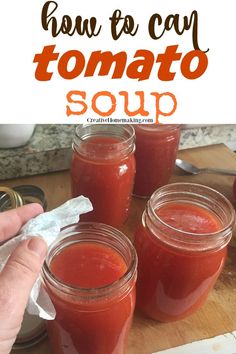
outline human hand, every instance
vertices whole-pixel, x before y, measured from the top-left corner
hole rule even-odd
[[[13,344],[20,329],[23,316],[32,287],[38,276],[47,252],[47,247],[45,242],[41,239],[37,237],[33,237],[21,242],[9,258],[4,268],[0,274],[0,354],[6,354],[10,353]],[[33,203],[13,210],[0,213],[0,243],[16,235],[24,224],[30,219],[42,213],[43,211],[42,207],[38,204]]]

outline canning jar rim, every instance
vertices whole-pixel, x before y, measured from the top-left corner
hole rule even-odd
[[[160,133],[167,131],[171,132],[174,131],[179,130],[181,128],[181,124],[172,124],[161,123],[157,124],[138,124],[134,126],[144,131],[152,131],[152,127],[155,128],[163,128],[163,131],[162,129],[158,130],[159,129],[153,129],[157,134]],[[164,128],[169,128],[165,130]]]
[[[197,241],[198,238],[199,242],[202,238],[212,239],[216,237],[217,235],[226,233],[229,228],[234,225],[235,219],[235,212],[233,207],[231,203],[223,194],[212,188],[204,185],[195,183],[187,182],[178,182],[174,183],[171,183],[159,188],[153,193],[148,202],[146,207],[147,213],[150,216],[156,221],[163,225],[166,228],[174,232],[178,235],[187,236]],[[155,213],[155,209],[152,204],[155,198],[158,194],[167,190],[171,187],[177,187],[181,187],[185,186],[186,187],[190,187],[190,186],[203,189],[212,192],[216,195],[220,196],[220,197],[226,204],[229,208],[231,215],[230,219],[226,225],[219,230],[214,232],[202,233],[195,233],[181,230],[172,226],[165,222]],[[186,194],[193,195],[197,193],[190,193],[183,190],[182,192]]]
[[[92,297],[96,298],[101,296],[101,297],[117,289],[120,289],[127,284],[136,275],[137,265],[137,256],[136,251],[132,243],[127,236],[120,231],[112,227],[112,226],[101,223],[93,222],[78,222],[80,223],[71,224],[66,226],[61,229],[61,232],[68,230],[72,228],[87,226],[87,231],[92,225],[97,231],[100,227],[104,232],[104,230],[115,233],[117,239],[120,238],[120,241],[125,241],[126,245],[130,251],[131,259],[130,264],[127,265],[127,269],[125,273],[119,278],[113,282],[107,285],[99,287],[93,288],[88,288],[71,285],[66,283],[53,274],[48,263],[50,259],[50,252],[59,245],[60,241],[64,241],[68,240],[70,236],[75,236],[80,232],[75,230],[73,232],[71,229],[72,234],[68,235],[66,234],[59,237],[49,246],[48,252],[42,268],[42,278],[48,280],[52,286],[56,286],[57,290],[67,293],[78,292],[77,296],[82,297]],[[67,243],[65,242],[63,249]],[[84,242],[83,240],[78,242]]]
[[[135,131],[131,124],[119,124],[119,128],[123,130],[119,132],[116,124],[106,125],[107,132],[104,130],[98,131],[92,134],[91,132],[83,135],[85,135],[85,139],[81,138],[78,133],[79,129],[85,129],[91,127],[100,127],[104,129],[104,124],[79,124],[76,128],[72,144],[72,148],[73,152],[80,155],[93,160],[96,158],[100,158],[107,161],[111,160],[115,157],[119,159],[123,159],[135,152]],[[104,143],[92,142],[87,138],[92,137],[101,136],[103,135],[109,137],[109,136],[120,137],[122,138],[122,131],[128,135],[121,139],[112,143]],[[113,135],[112,132],[109,128],[113,128]]]
[[[110,143],[95,143],[87,141],[87,139],[82,139],[79,135],[78,133],[80,129],[88,127],[93,127],[91,126],[98,127],[104,127],[104,124],[78,124],[75,129],[75,138],[78,138],[80,142],[84,142],[86,141],[86,143],[92,146],[103,146],[110,145]],[[131,144],[134,142],[135,136],[135,131],[132,125],[130,124],[119,124],[119,127],[122,127],[123,129],[128,128],[128,129],[125,130],[128,131],[130,135],[130,136],[123,140],[115,142],[112,145],[118,146],[123,144],[126,143]],[[115,124],[110,124],[107,126],[112,128],[118,126]]]

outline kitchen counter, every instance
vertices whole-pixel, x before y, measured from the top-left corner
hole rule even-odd
[[[37,125],[34,133],[29,143],[23,147],[11,149],[0,149],[0,180],[45,173],[66,170],[70,165],[72,140],[75,127],[74,125]],[[220,143],[233,144],[236,140],[236,125],[193,126],[189,125],[187,127],[183,126],[181,132],[180,149],[190,148],[194,147]]]

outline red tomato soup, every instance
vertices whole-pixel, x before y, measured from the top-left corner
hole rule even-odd
[[[73,234],[66,232],[67,236],[50,250],[53,255],[52,259],[47,261],[48,269],[44,267],[43,273],[45,286],[56,310],[56,320],[47,322],[50,344],[54,354],[123,354],[125,342],[131,324],[135,303],[135,289],[137,258],[134,248],[128,239],[118,231],[107,226],[98,224],[82,223],[73,229]]]
[[[204,234],[213,233],[218,231],[222,228],[222,224],[215,214],[208,210],[202,207],[195,204],[176,202],[163,205],[155,211],[158,217],[163,221],[169,225],[176,228],[176,229],[191,233]]]
[[[139,260],[137,290],[137,307],[150,318],[165,322],[181,319],[195,312],[205,301],[209,292],[214,285],[223,267],[227,253],[226,246],[231,237],[234,220],[234,211],[229,201],[221,194],[205,186],[183,183],[176,183],[164,187],[155,192],[149,201],[146,210],[143,215],[143,223],[137,230],[135,236],[135,245]]]
[[[74,150],[71,167],[72,195],[75,197],[81,195],[88,197],[92,203],[94,210],[81,216],[81,221],[93,221],[106,223],[116,227],[121,225],[127,219],[128,215],[133,187],[135,170],[134,147],[134,131],[132,127],[119,125],[119,127],[109,126],[97,126],[78,127],[74,143]]]
[[[136,172],[134,190],[134,194],[138,196],[145,197],[151,196],[152,193],[158,188],[168,183],[172,174],[175,164],[176,157],[178,149],[180,134],[180,127],[176,125],[153,125],[134,125],[136,136],[136,149],[135,153],[136,163]]]

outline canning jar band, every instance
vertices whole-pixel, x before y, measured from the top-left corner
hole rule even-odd
[[[10,209],[14,209],[23,205],[23,201],[22,198],[19,193],[18,193],[12,189],[4,186],[0,186],[0,193],[3,192],[5,197],[6,194],[9,198],[10,202]]]
[[[43,191],[40,187],[33,185],[18,185],[13,187],[12,188],[12,189],[4,186],[0,186],[0,212],[3,211],[16,208],[26,204],[33,203],[37,203],[41,204],[45,211],[47,208],[47,203],[44,192]]]

